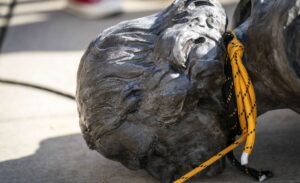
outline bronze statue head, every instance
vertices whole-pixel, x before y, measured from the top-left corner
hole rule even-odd
[[[90,148],[96,150],[106,157],[120,162],[130,169],[145,169],[152,175],[165,182],[169,182],[193,168],[219,151],[226,145],[226,139],[221,127],[219,116],[222,110],[220,99],[221,88],[223,81],[223,68],[224,50],[222,42],[222,36],[226,28],[226,16],[224,10],[216,0],[177,0],[172,5],[162,12],[143,18],[122,22],[104,31],[92,42],[82,58],[78,73],[77,101],[80,118],[80,125],[85,139]],[[203,174],[212,175],[222,171],[224,162],[219,162],[206,170]]]

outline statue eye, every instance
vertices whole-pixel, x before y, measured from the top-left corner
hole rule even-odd
[[[206,20],[206,22],[209,28],[214,28],[216,22],[214,18],[212,17],[208,17]]]

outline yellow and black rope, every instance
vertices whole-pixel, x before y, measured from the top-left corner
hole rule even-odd
[[[251,153],[254,146],[256,132],[255,131],[257,114],[255,94],[253,85],[244,66],[242,61],[244,50],[243,44],[238,40],[234,33],[226,33],[224,38],[225,44],[227,47],[227,57],[225,63],[225,69],[226,81],[223,87],[223,94],[227,115],[227,124],[230,130],[228,143],[228,147],[219,153],[178,179],[173,183],[183,183],[206,168],[214,163],[221,158],[226,155],[232,164],[245,173],[260,181],[263,181],[274,175],[269,171],[258,171],[252,168],[245,166],[248,162],[248,157]],[[240,163],[234,156],[233,150],[246,140],[246,142]],[[236,141],[236,136],[241,136],[237,139]]]
[[[239,122],[239,118],[243,115],[238,115],[237,110],[237,98],[240,97],[244,100],[246,94],[241,94],[238,96],[236,96],[236,90],[232,86],[234,82],[232,75],[233,75],[232,64],[240,62],[240,66],[242,63],[242,55],[236,56],[233,60],[229,58],[229,55],[228,55],[225,62],[224,72],[226,77],[226,81],[223,87],[223,93],[224,101],[226,104],[227,120],[227,126],[230,131],[228,139],[228,145],[232,144],[235,140],[236,136],[242,134],[242,129],[245,128],[241,126]],[[262,181],[268,178],[273,176],[272,172],[268,171],[258,171],[250,167],[244,166],[235,158],[233,151],[232,151],[227,154],[227,157],[231,163],[241,171],[253,177],[259,181]],[[231,46],[236,46],[232,44],[233,39],[237,40],[234,34],[229,33],[225,35],[225,45],[231,44]],[[254,93],[254,89],[250,79],[247,74],[247,82],[244,82],[245,90],[247,92],[252,91],[250,92]],[[257,115],[256,110],[256,106],[255,102],[251,107],[250,112],[245,116],[247,120],[251,114],[253,114],[256,122],[256,117]],[[238,47],[243,52],[243,48],[241,43],[237,41]],[[236,73],[242,71],[235,71],[236,78],[240,73]],[[248,151],[252,150],[253,145],[251,149],[244,148]],[[255,101],[255,98],[252,98],[252,101]],[[254,134],[250,132],[250,136]],[[235,97],[230,97],[234,95]]]

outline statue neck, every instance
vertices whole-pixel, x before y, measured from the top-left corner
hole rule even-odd
[[[247,20],[235,30],[237,36],[244,45],[245,49],[244,63],[253,82],[256,92],[258,111],[261,114],[268,111],[277,109],[290,108],[300,113],[300,79],[297,74],[297,71],[293,68],[289,62],[286,51],[282,45],[278,45],[274,38],[267,34],[268,30],[257,30],[255,26],[250,28],[251,24],[249,20]]]

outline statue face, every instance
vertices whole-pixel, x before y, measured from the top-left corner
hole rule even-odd
[[[211,0],[188,0],[186,1],[182,1],[176,13],[174,13],[172,20],[174,25],[166,30],[162,38],[166,43],[162,45],[162,49],[169,51],[170,49],[172,54],[170,60],[173,64],[185,68],[189,64],[188,61],[191,51],[195,52],[193,55],[194,58],[209,60],[207,59],[214,60],[216,56],[217,52],[216,47],[218,47],[217,42],[222,38],[222,34],[225,32],[226,22],[226,17],[225,13],[218,2]],[[171,53],[168,52],[164,54]],[[215,53],[208,53],[213,52]]]
[[[198,92],[198,98],[211,98],[215,93],[220,91],[223,83],[223,62],[225,55],[225,50],[222,43],[222,36],[226,28],[226,16],[224,10],[218,2],[213,0],[187,0],[185,1],[178,1],[178,8],[172,16],[172,21],[174,24],[165,30],[162,34],[156,50],[163,60],[162,64],[170,64],[174,66],[182,76],[189,78],[189,83],[194,89],[196,86],[196,92]],[[209,105],[212,105],[211,101]]]
[[[214,60],[218,55],[216,47],[218,47],[217,42],[221,39],[224,32],[226,21],[224,18],[224,14],[214,4],[209,1],[202,1],[197,0],[193,1],[187,1],[185,4],[188,15],[183,19],[189,22],[182,24],[177,24],[172,28],[179,32],[180,37],[176,39],[178,39],[176,46],[178,46],[174,51],[175,56],[179,65],[186,65],[188,61],[189,56],[191,56],[195,59],[208,60]],[[213,51],[215,53],[208,53]],[[194,55],[190,55],[191,52]]]

